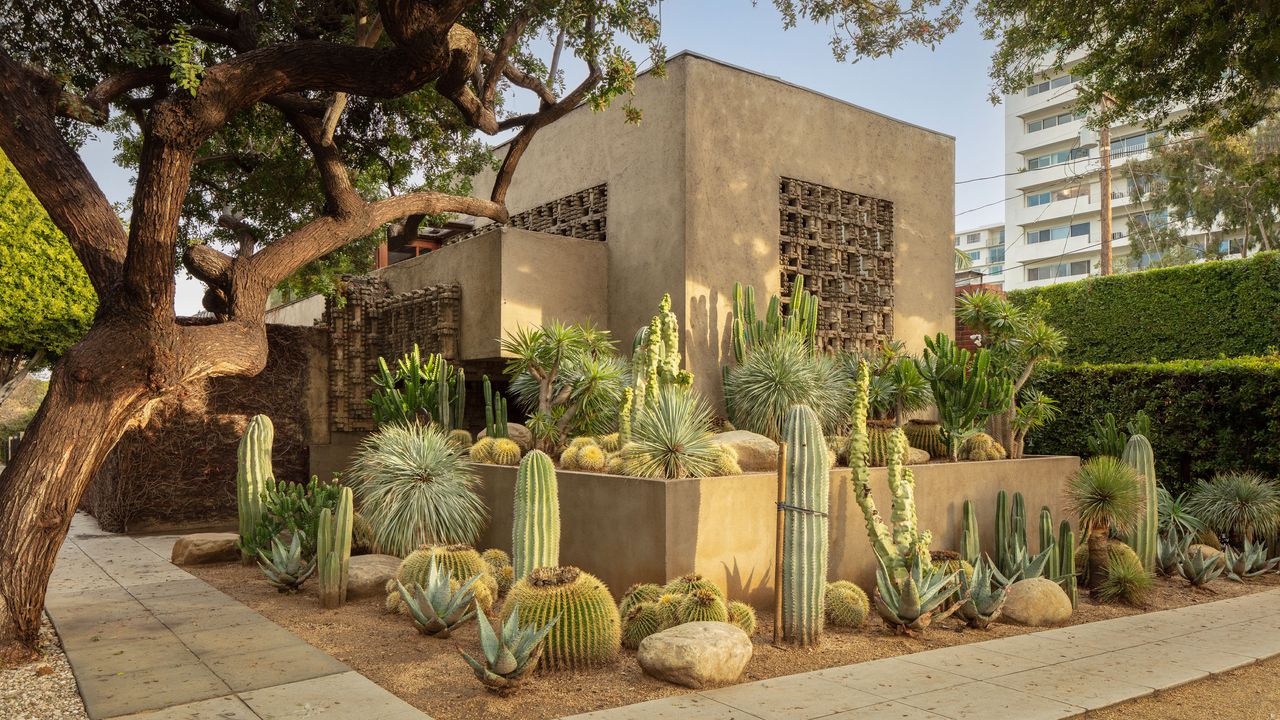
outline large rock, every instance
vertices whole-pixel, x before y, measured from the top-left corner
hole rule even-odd
[[[513,440],[520,448],[522,453],[527,453],[534,448],[532,432],[527,427],[521,424],[512,422],[508,422],[507,427],[509,439]],[[475,437],[478,439],[487,436],[487,431],[483,430]]]
[[[240,553],[237,544],[239,537],[238,533],[225,532],[221,533],[195,533],[179,537],[174,543],[171,553],[171,562],[176,565],[191,565],[235,561],[239,559]]]
[[[1007,597],[1003,609],[1003,618],[1026,626],[1039,627],[1055,625],[1064,622],[1070,617],[1072,610],[1070,599],[1056,582],[1042,577],[1022,580],[1012,584],[1008,589]]]
[[[693,622],[680,625],[644,638],[639,645],[637,659],[645,672],[658,679],[696,689],[712,686],[732,683],[738,680],[752,655],[753,647],[750,638],[737,626],[723,622]]]
[[[352,556],[349,561],[347,598],[351,600],[369,597],[384,597],[387,593],[386,586],[389,580],[395,576],[402,559],[393,556],[378,554],[368,554],[366,555]]]
[[[736,450],[739,467],[745,472],[766,471],[776,471],[778,459],[778,444],[765,436],[745,430],[735,430],[711,436],[711,442],[728,446]]]
[[[920,449],[908,446],[907,450],[906,465],[912,465],[925,464],[929,462],[931,458],[928,452]]]
[[[1187,547],[1187,554],[1193,554],[1198,551],[1202,553],[1204,559],[1208,560],[1222,555],[1222,552],[1208,545],[1200,544],[1194,544]]]

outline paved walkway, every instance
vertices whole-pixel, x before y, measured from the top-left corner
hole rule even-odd
[[[431,720],[426,715],[271,621],[169,562],[173,537],[134,538],[102,532],[92,518],[78,514],[60,552],[45,606],[62,641],[91,719],[126,718],[133,720],[281,720],[318,717],[335,720]]]
[[[59,556],[47,601],[48,611],[61,637],[91,718],[143,720],[286,720],[321,717],[331,720],[431,720],[426,716],[341,663],[169,562],[173,537],[132,538],[101,532],[91,518],[78,515]],[[1029,720],[1070,717],[1280,655],[1280,589],[1190,607],[1044,631],[689,694],[575,716],[573,720],[834,720],[1014,718]]]

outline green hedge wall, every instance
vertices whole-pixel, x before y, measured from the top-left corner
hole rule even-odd
[[[1264,355],[1280,347],[1280,252],[1271,251],[1243,260],[1216,261],[1095,278],[1009,293],[1010,300],[1023,306],[1042,300],[1047,304],[1047,320],[1066,334],[1067,346],[1061,360],[1066,363],[1153,362],[1182,359],[1204,359]]]
[[[1160,483],[1175,493],[1190,489],[1193,481],[1226,469],[1249,469],[1280,478],[1280,357],[1272,356],[1203,361],[1191,360],[1148,364],[1048,365],[1030,383],[1059,401],[1062,412],[1055,422],[1030,433],[1026,453],[1087,455],[1093,419],[1101,420],[1107,411],[1115,414],[1121,427],[1141,409],[1152,417],[1152,440]]]

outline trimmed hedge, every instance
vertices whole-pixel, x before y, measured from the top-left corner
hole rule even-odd
[[[1251,469],[1272,477],[1280,477],[1280,357],[1270,356],[1202,361],[1194,360],[1147,364],[1047,365],[1030,383],[1058,401],[1062,411],[1056,421],[1029,434],[1026,453],[1087,455],[1093,420],[1112,412],[1121,426],[1142,409],[1152,418],[1152,440],[1160,483],[1176,494],[1190,489],[1195,479],[1206,478],[1221,470]]]
[[[1265,355],[1280,347],[1280,252],[1271,251],[1247,259],[1216,261],[1102,277],[1032,289],[1011,291],[1008,298],[1022,307],[1043,300],[1047,305],[1047,322],[1065,333],[1068,343],[1061,357],[1067,363],[1123,363]]]

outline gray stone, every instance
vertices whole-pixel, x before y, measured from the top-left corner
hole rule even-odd
[[[745,430],[735,430],[717,434],[711,438],[711,442],[730,446],[737,454],[738,464],[744,472],[776,471],[778,459],[778,444],[765,436]]]
[[[195,533],[179,537],[174,543],[171,553],[171,562],[175,565],[189,565],[236,561],[239,557],[237,542],[239,538],[237,533],[224,532],[222,533]]]
[[[1057,583],[1045,578],[1030,578],[1013,583],[1009,588],[1003,611],[1003,617],[1013,622],[1027,626],[1040,627],[1055,625],[1063,622],[1069,618],[1072,612],[1070,599]]]
[[[914,447],[908,447],[907,452],[906,465],[912,465],[925,464],[929,462],[931,458],[928,452]]]
[[[522,453],[526,453],[533,449],[533,440],[532,433],[524,425],[508,421],[507,428],[509,439],[513,440],[520,448]],[[487,436],[487,430],[482,430],[476,437],[477,440]]]
[[[349,562],[347,600],[353,600],[369,597],[382,596],[386,594],[385,586],[390,579],[394,577],[401,561],[398,557],[380,554],[352,556]]]
[[[722,622],[694,622],[680,625],[646,637],[639,646],[637,660],[645,672],[656,678],[695,689],[736,682],[753,654],[751,639],[740,629],[734,625]]]

